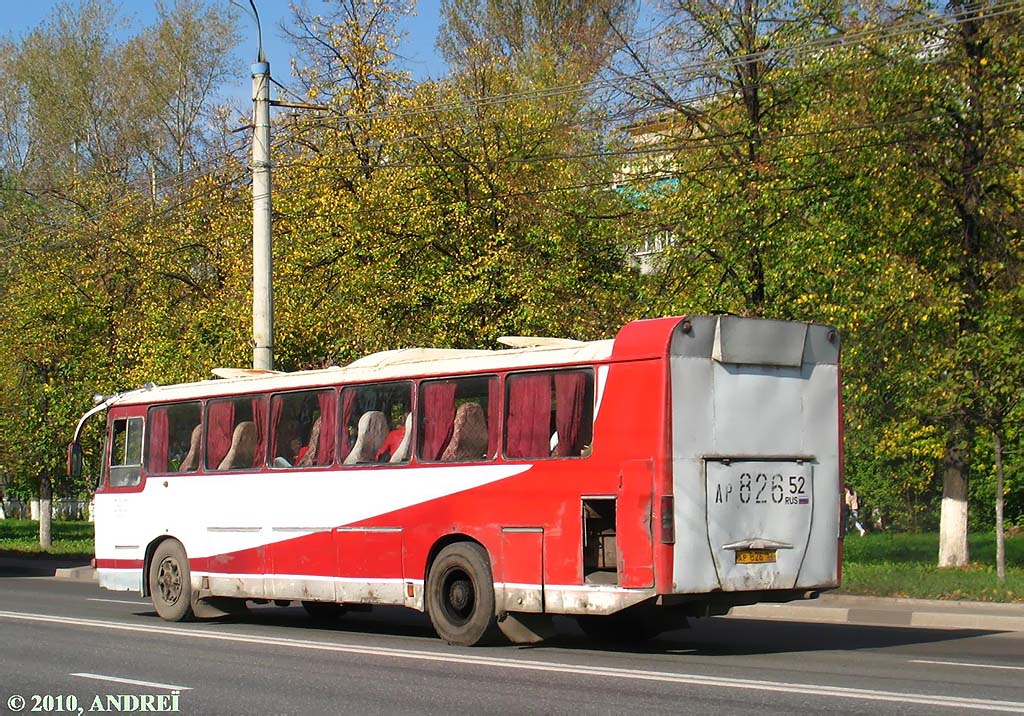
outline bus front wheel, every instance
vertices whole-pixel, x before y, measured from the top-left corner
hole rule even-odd
[[[447,546],[438,555],[430,569],[426,587],[426,606],[432,623],[439,637],[452,645],[471,646],[493,641],[497,634],[493,580],[486,551],[478,544],[470,542],[459,542]]]
[[[149,587],[153,604],[159,616],[165,620],[174,622],[191,620],[194,616],[191,601],[191,590],[190,571],[187,556],[183,547],[178,541],[169,539],[158,545],[151,560],[149,574]]]

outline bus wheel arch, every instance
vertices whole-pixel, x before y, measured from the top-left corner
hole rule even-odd
[[[144,583],[155,608],[160,617],[167,621],[191,621],[194,617],[192,598],[191,577],[187,554],[181,542],[171,537],[166,537],[154,542],[147,551],[146,570]]]
[[[495,590],[490,558],[486,549],[478,542],[467,537],[461,539],[452,537],[438,543],[431,551],[425,582],[425,608],[439,637],[451,644],[463,646],[475,646],[493,641],[498,635]]]

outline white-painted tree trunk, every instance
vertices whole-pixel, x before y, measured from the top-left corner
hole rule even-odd
[[[52,545],[52,486],[49,476],[42,476],[40,487],[39,510],[39,542],[41,547],[48,550]]]
[[[955,567],[967,565],[969,559],[969,551],[967,537],[968,531],[967,467],[956,449],[950,449],[945,460],[943,479],[943,493],[940,517],[940,537],[938,563],[938,567]]]
[[[997,482],[996,489],[995,515],[996,525],[996,555],[998,580],[1001,584],[1005,582],[1005,543],[1004,520],[1004,476],[1002,460],[1002,441],[1000,431],[996,430],[994,434],[994,446]]]

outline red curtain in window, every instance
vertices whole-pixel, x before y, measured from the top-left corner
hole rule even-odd
[[[551,375],[546,373],[515,376],[509,379],[506,440],[506,452],[509,457],[525,458],[532,457],[547,457],[550,452]]]
[[[335,392],[331,391],[318,393],[318,401],[320,409],[320,433],[317,450],[316,464],[321,466],[330,464],[334,461],[335,437],[337,433],[337,401]]]
[[[283,411],[284,400],[279,396],[275,396],[271,402],[271,417],[270,440],[270,455],[275,458],[279,455],[278,451],[280,432],[280,422]]]
[[[352,413],[357,392],[355,389],[342,390],[342,409],[341,432],[341,459],[343,460],[351,451],[354,445],[353,436],[350,436],[348,430],[352,417]],[[321,429],[321,434],[323,434],[323,425]]]
[[[265,400],[261,398],[252,398],[252,408],[253,420],[255,424],[257,438],[253,458],[253,467],[258,468],[263,467],[265,458],[267,443],[267,405]]]
[[[209,407],[209,422],[207,433],[206,463],[208,469],[216,470],[228,452],[230,448],[234,423],[235,408],[233,400],[212,402]]]
[[[168,467],[169,428],[168,412],[166,408],[156,408],[150,411],[150,418],[148,443],[148,471],[152,473],[167,473]]]
[[[488,443],[487,454],[488,458],[494,458],[497,454],[499,445],[500,433],[499,429],[500,409],[500,384],[498,378],[493,378],[488,380]]]
[[[586,380],[586,374],[579,372],[556,373],[554,377],[555,383],[556,411],[556,428],[559,438],[555,453],[559,457],[580,455],[580,443],[581,426]]]
[[[427,461],[439,460],[452,435],[455,413],[455,402],[456,384],[452,382],[433,382],[424,384],[421,395],[422,403],[423,434],[421,444],[421,457]]]

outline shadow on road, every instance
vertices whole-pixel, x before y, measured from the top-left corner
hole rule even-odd
[[[53,556],[45,554],[27,556],[23,553],[5,550],[0,550],[0,578],[47,577],[53,577],[56,569],[77,567],[90,565],[90,558],[85,556]]]
[[[995,633],[984,630],[952,630],[854,624],[815,623],[766,620],[712,618],[693,621],[690,629],[664,634],[649,643],[644,651],[665,652],[681,650],[704,655],[754,655],[830,651],[853,651],[954,641]]]
[[[954,630],[848,624],[815,623],[727,618],[692,619],[691,628],[666,633],[646,642],[630,644],[612,644],[587,638],[571,618],[555,617],[557,635],[541,644],[506,648],[537,650],[554,649],[609,651],[642,654],[690,654],[704,656],[764,655],[824,651],[852,651],[956,641],[996,633],[988,630]],[[294,637],[293,631],[301,631],[307,638],[312,632],[339,633],[409,637],[434,643],[437,639],[427,615],[399,607],[377,607],[371,612],[348,613],[339,618],[325,621],[310,618],[301,607],[254,606],[243,616],[228,618],[224,621],[272,626],[282,631],[281,637]]]

